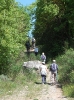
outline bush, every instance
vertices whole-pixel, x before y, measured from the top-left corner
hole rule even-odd
[[[60,67],[59,70],[59,81],[62,83],[71,83],[73,78],[72,79],[74,72],[73,74],[74,66],[74,51],[71,49],[69,50],[63,55],[57,59],[58,62],[60,66],[58,67]],[[71,75],[72,75],[72,76],[71,77]]]
[[[28,80],[29,81],[35,81],[36,80],[38,75],[37,74],[36,70],[33,68],[29,69],[31,68],[26,68],[25,67],[24,74],[26,77],[27,78],[26,81]]]
[[[70,84],[69,85],[63,86],[63,91],[66,96],[70,97],[74,97],[74,85]]]
[[[70,97],[74,97],[74,53],[73,49],[68,49],[70,50],[66,51],[66,53],[60,57],[57,58],[58,65],[60,65],[59,68],[59,82],[62,84],[64,93],[65,95]]]
[[[16,65],[12,67],[11,70],[11,74],[12,80],[14,80],[20,71],[21,69],[21,67]]]
[[[31,53],[30,53],[28,56],[26,52],[23,59],[25,60],[23,61],[35,60],[40,60],[40,55],[39,53],[36,57],[34,53],[35,52]]]
[[[70,74],[70,82],[73,83],[74,83],[74,70],[72,70],[72,72]]]

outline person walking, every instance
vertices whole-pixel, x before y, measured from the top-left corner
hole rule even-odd
[[[52,65],[51,63],[49,70],[50,68],[51,73],[50,77],[50,81],[52,81],[52,84],[56,84],[57,80],[58,67],[57,63],[56,65],[56,60],[53,60]]]
[[[46,80],[47,72],[47,65],[46,67],[45,62],[42,62],[42,65],[39,67],[41,76],[42,78],[42,84],[46,84]]]
[[[36,40],[35,38],[32,38],[32,48],[34,49],[35,48]]]
[[[46,55],[43,53],[45,52],[43,52],[40,59],[41,59],[42,62],[46,62]]]
[[[36,57],[38,54],[38,47],[36,46],[34,50],[35,54]]]
[[[27,54],[31,53],[30,52],[30,44],[29,40],[27,41],[26,41],[25,45],[27,50]]]

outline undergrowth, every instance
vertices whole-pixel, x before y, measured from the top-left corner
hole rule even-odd
[[[74,97],[74,50],[72,49],[70,49],[66,51],[64,55],[61,56],[56,59],[59,66],[59,74],[58,72],[59,76],[59,81],[61,85],[62,83],[62,87],[64,88],[62,88],[64,92],[65,95],[69,97]]]
[[[28,59],[28,57],[25,53],[22,57],[18,58],[17,62],[16,62],[13,64],[12,65],[10,69],[9,70],[9,71],[7,75],[0,75],[1,76],[0,79],[0,97],[4,96],[5,95],[9,95],[13,94],[14,91],[18,89],[19,90],[20,90],[24,87],[26,87],[24,86],[29,87],[27,88],[31,91],[33,91],[33,87],[35,84],[35,83],[38,79],[39,75],[38,75],[36,70],[34,69],[25,69],[23,72],[23,65],[22,67],[23,63],[23,62],[31,60],[39,60],[40,59],[39,56],[40,58],[39,54],[37,57],[33,54],[30,55]],[[33,92],[32,93],[33,95]]]

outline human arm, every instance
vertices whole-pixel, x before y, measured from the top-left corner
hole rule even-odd
[[[58,72],[58,64],[57,66],[57,74]]]
[[[51,69],[52,65],[52,63],[49,67],[49,71],[52,71],[52,67]]]

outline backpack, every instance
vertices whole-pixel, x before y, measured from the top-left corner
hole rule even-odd
[[[45,55],[42,55],[41,58],[43,60],[47,59],[46,58]]]
[[[50,70],[51,71],[56,71],[57,70],[57,66],[54,62],[52,65],[51,63]]]

